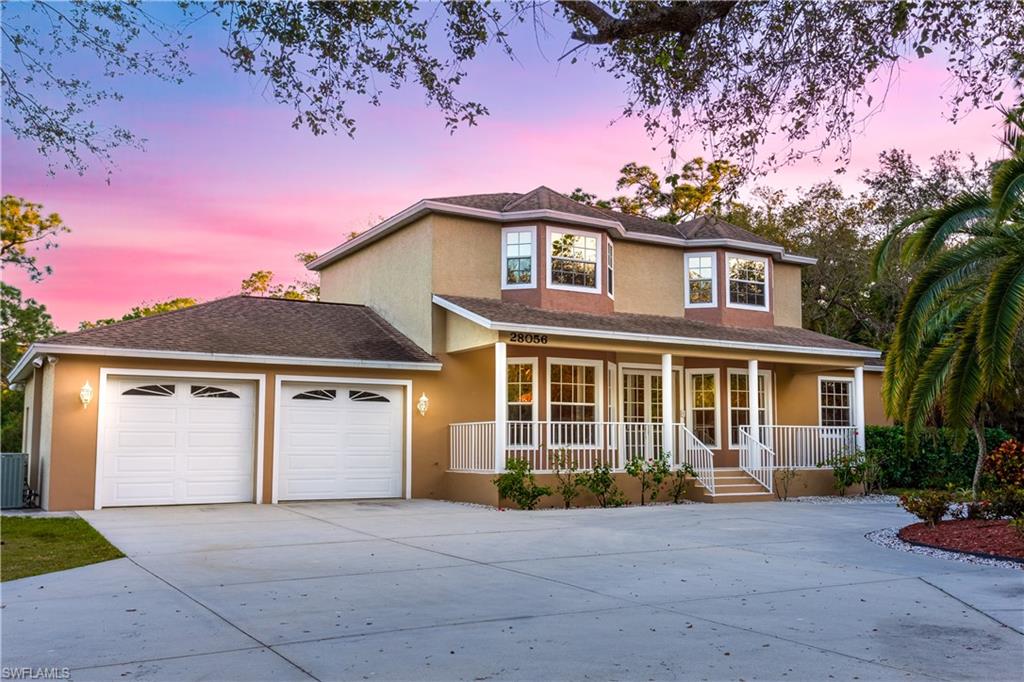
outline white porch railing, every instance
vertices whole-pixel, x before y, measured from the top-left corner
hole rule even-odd
[[[696,477],[712,496],[715,495],[714,453],[683,424],[675,424],[677,451],[681,462],[689,464],[694,471]]]
[[[749,427],[740,427],[739,432],[740,438],[739,461],[740,468],[764,487],[768,493],[772,492],[776,457],[772,449],[750,434]]]
[[[830,427],[783,425],[766,425],[759,428],[759,440],[771,448],[776,456],[776,467],[781,468],[810,469],[828,466],[833,457],[854,453],[857,447],[857,427]]]
[[[460,472],[495,471],[495,424],[492,420],[488,422],[471,422],[450,424],[450,470]]]

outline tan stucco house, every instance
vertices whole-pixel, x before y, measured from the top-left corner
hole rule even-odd
[[[882,423],[879,351],[801,328],[801,268],[815,262],[728,223],[706,217],[675,225],[580,204],[542,186],[525,194],[488,194],[422,200],[308,264],[320,277],[322,303],[235,296],[156,316],[58,336],[32,345],[10,374],[26,390],[24,448],[30,455],[30,482],[44,508],[58,510],[119,506],[327,499],[416,497],[499,503],[492,479],[510,457],[527,458],[544,478],[554,455],[564,453],[584,468],[605,463],[620,473],[629,457],[667,452],[675,466],[686,461],[698,472],[692,495],[711,502],[769,498],[778,467],[799,469],[796,492],[828,491],[832,474],[818,463],[864,446],[864,424]]]

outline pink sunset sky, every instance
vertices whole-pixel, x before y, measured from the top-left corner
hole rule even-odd
[[[653,148],[637,121],[611,123],[624,101],[621,84],[585,64],[559,64],[556,60],[564,35],[539,50],[531,36],[519,41],[518,63],[491,52],[474,64],[462,95],[485,103],[492,113],[477,126],[450,135],[415,87],[386,95],[382,108],[354,107],[359,128],[354,140],[343,135],[320,137],[290,129],[292,110],[265,97],[261,82],[234,73],[218,52],[218,33],[198,33],[191,57],[196,76],[179,86],[134,79],[124,84],[126,102],[103,113],[148,139],[145,151],[120,150],[110,183],[98,162],[82,177],[60,170],[53,178],[32,144],[2,133],[2,192],[27,198],[59,213],[74,232],[61,237],[59,250],[41,255],[55,272],[41,283],[30,283],[19,272],[4,272],[5,279],[46,305],[60,328],[73,331],[81,320],[121,315],[133,306],[183,296],[208,299],[237,293],[241,280],[254,270],[271,269],[285,280],[304,275],[292,254],[310,250],[323,252],[358,231],[424,197],[482,192],[525,191],[542,184],[567,193],[576,187],[611,196],[619,167],[632,160],[664,168],[668,150]],[[955,127],[941,116],[946,107],[938,97],[950,87],[940,61],[908,63],[882,111],[855,141],[852,160],[845,175],[835,176],[833,163],[802,162],[761,180],[769,186],[792,189],[832,177],[852,191],[862,170],[872,166],[879,152],[896,146],[908,150],[921,162],[945,148],[987,157],[996,154],[997,112],[975,111]],[[682,159],[705,153],[696,142],[680,149]]]

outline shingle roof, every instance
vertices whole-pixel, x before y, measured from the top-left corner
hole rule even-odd
[[[726,341],[755,344],[766,344],[813,349],[829,349],[837,351],[878,352],[871,348],[797,327],[776,326],[763,328],[732,327],[702,322],[679,317],[618,313],[604,315],[537,308],[518,303],[492,299],[439,295],[437,299],[442,299],[492,322],[540,327],[659,336],[714,341]]]
[[[497,193],[434,198],[429,201],[502,212],[548,209],[586,217],[618,221],[629,232],[690,239],[730,239],[774,246],[780,245],[716,217],[701,217],[675,225],[650,218],[623,213],[619,211],[591,206],[573,200],[545,186],[541,186],[525,194],[513,193]]]
[[[243,296],[239,295],[212,301],[184,309],[53,337],[40,342],[49,345],[83,346],[104,348],[326,359],[393,362],[433,363],[437,361],[366,306],[299,301]]]

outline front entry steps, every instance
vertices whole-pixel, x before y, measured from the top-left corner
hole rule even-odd
[[[714,471],[715,489],[715,496],[710,495],[698,481],[696,489],[699,496],[699,501],[720,503],[751,502],[757,502],[770,501],[776,499],[774,494],[766,491],[764,487],[748,474],[738,467],[716,467]]]

